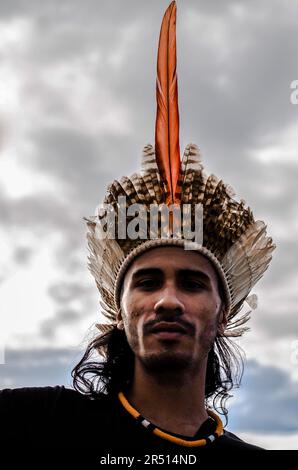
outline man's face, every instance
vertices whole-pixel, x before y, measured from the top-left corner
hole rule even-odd
[[[197,252],[184,250],[180,247],[159,247],[148,251],[136,258],[125,275],[121,300],[121,313],[118,320],[123,320],[128,342],[136,357],[145,367],[156,370],[171,369],[177,370],[191,367],[195,369],[198,363],[206,358],[215,338],[217,332],[224,324],[224,307],[218,291],[217,275],[209,260]]]

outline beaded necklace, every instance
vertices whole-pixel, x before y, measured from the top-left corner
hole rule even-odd
[[[164,439],[172,442],[176,444],[189,447],[204,446],[212,442],[223,434],[223,425],[221,420],[218,415],[209,409],[206,410],[209,416],[213,418],[217,422],[216,430],[206,438],[197,440],[189,441],[175,436],[169,433],[163,431],[149,421],[140,414],[128,401],[122,392],[118,392],[118,397],[121,403],[126,410],[137,420],[145,427],[154,434]]]

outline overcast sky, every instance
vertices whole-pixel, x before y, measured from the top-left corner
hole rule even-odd
[[[95,285],[87,269],[87,250],[83,217],[93,215],[95,207],[102,201],[107,184],[114,179],[138,171],[143,146],[148,143],[154,144],[156,56],[161,20],[170,1],[121,0],[46,0],[8,0],[0,2],[0,250],[0,298],[1,344],[0,387],[64,383],[70,386],[70,371],[100,318],[99,301]],[[253,291],[259,298],[259,305],[250,322],[251,330],[239,343],[246,350],[247,368],[241,390],[236,391],[230,414],[229,430],[268,448],[298,448],[298,268],[297,263],[298,213],[298,106],[291,103],[291,83],[298,78],[298,0],[211,1],[177,0],[177,66],[180,116],[180,151],[191,141],[200,147],[206,171],[213,172],[234,188],[237,195],[252,207],[255,217],[264,220],[277,247],[269,270]]]

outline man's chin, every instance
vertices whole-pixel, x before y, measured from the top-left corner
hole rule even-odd
[[[191,366],[192,362],[192,357],[188,354],[180,352],[168,351],[161,351],[163,352],[149,353],[140,358],[141,363],[148,372],[155,373],[161,373],[166,374],[175,373],[183,371],[187,369]]]

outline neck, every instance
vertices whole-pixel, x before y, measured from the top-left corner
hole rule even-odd
[[[191,371],[186,371],[177,373],[158,375],[152,373],[144,368],[136,357],[134,377],[131,387],[126,393],[127,398],[130,402],[139,412],[143,416],[157,426],[166,430],[166,431],[181,434],[187,436],[193,436],[202,424],[208,417],[204,404],[205,390],[206,360],[197,366],[195,372]]]

